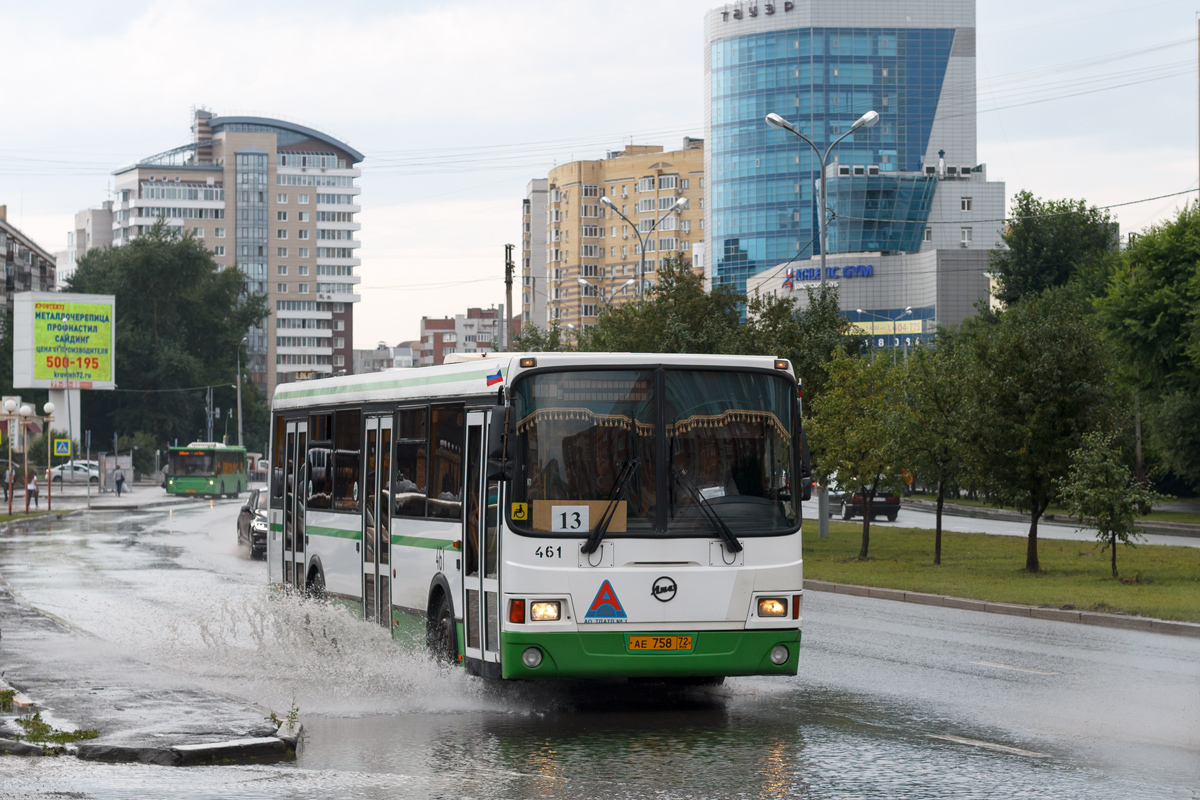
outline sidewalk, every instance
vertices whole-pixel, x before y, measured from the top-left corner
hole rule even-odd
[[[45,616],[14,597],[0,579],[0,664],[4,664],[0,689],[5,682],[35,705],[0,713],[0,751],[41,756],[42,748],[12,740],[18,730],[12,718],[38,713],[54,727],[65,730],[97,729],[99,737],[67,747],[66,751],[86,760],[182,765],[206,763],[260,763],[294,758],[300,726],[285,730],[271,722],[265,710],[250,703],[190,686],[172,674],[129,658],[112,645]]]
[[[63,513],[88,508],[101,511],[127,511],[174,506],[186,506],[214,500],[228,500],[224,498],[214,498],[168,494],[159,484],[149,481],[139,481],[131,486],[127,486],[119,498],[115,492],[100,492],[96,485],[92,484],[89,497],[88,487],[81,483],[60,485],[55,482],[48,499],[45,485],[40,485],[37,508],[31,504],[29,511],[46,511],[48,507],[56,513]],[[12,508],[14,514],[25,513],[25,495],[23,490],[18,489],[13,498]],[[7,513],[7,503],[0,498],[0,512]],[[263,488],[266,484],[250,483],[250,489]],[[238,499],[243,502],[249,492],[243,492]]]
[[[944,515],[1030,523],[1030,517],[1028,513],[1005,509],[970,506],[944,502],[943,509]],[[1136,525],[1141,532],[1175,536],[1200,537],[1200,524],[1143,520],[1139,520]],[[937,505],[935,501],[912,498],[901,498],[901,505],[932,513],[936,512]],[[1038,521],[1068,525],[1078,525],[1080,521],[1068,515],[1046,513]]]

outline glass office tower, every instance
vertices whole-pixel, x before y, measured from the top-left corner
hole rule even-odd
[[[911,252],[950,243],[951,231],[932,239],[924,232],[940,176],[938,151],[945,151],[945,164],[975,165],[974,1],[962,0],[917,3],[894,0],[799,0],[795,2],[730,4],[709,12],[706,18],[706,109],[707,245],[713,284],[731,284],[744,291],[749,277],[784,262],[806,260],[819,253],[816,181],[820,165],[811,149],[791,133],[767,126],[763,118],[772,111],[786,118],[823,150],[869,109],[879,112],[879,123],[846,137],[830,155],[828,252]]]

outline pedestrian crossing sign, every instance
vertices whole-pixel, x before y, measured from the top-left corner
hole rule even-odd
[[[70,457],[71,453],[71,443],[69,439],[55,439],[53,442],[53,450],[55,456]]]

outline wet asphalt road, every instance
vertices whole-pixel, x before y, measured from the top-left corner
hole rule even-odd
[[[794,679],[735,679],[718,689],[666,696],[656,690],[586,686],[491,686],[430,663],[419,648],[389,641],[385,632],[350,620],[337,609],[273,598],[266,588],[264,563],[250,561],[234,546],[235,503],[135,515],[93,514],[42,532],[0,534],[0,574],[25,600],[149,663],[206,688],[235,694],[285,712],[295,704],[309,735],[296,764],[183,769],[0,757],[0,796],[11,797],[378,797],[719,798],[746,797],[1065,798],[1200,798],[1200,640],[808,592],[800,675]]]

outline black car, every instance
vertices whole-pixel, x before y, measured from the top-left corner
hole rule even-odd
[[[266,489],[253,489],[239,512],[237,523],[238,544],[249,547],[251,558],[260,558],[265,556],[267,541],[268,522],[267,517],[267,500]]]
[[[844,520],[849,520],[856,516],[860,517],[864,515],[865,504],[863,496],[859,494],[841,490],[834,480],[829,482],[829,507],[831,516],[840,516]],[[875,495],[872,504],[872,520],[882,517],[886,517],[888,521],[895,521],[900,509],[900,497],[895,495]]]

